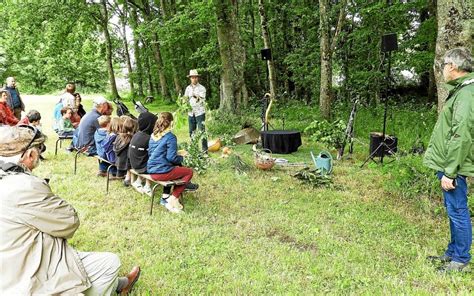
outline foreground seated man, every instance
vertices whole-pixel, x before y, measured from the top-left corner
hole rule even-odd
[[[11,127],[1,126],[0,131],[0,255],[0,268],[2,272],[0,284],[0,295],[56,295],[61,294],[76,295],[81,293],[85,295],[109,295],[117,293],[128,295],[140,274],[140,268],[135,266],[126,277],[118,277],[120,262],[118,256],[112,253],[86,252],[78,252],[68,245],[67,239],[71,238],[80,225],[76,210],[69,203],[52,193],[47,181],[32,175],[31,171],[39,165],[39,152],[45,138],[32,127]]]

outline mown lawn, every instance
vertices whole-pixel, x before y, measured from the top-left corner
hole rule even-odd
[[[153,216],[148,215],[150,198],[140,194],[116,181],[112,181],[110,193],[105,195],[105,179],[96,177],[97,163],[93,158],[79,157],[78,175],[73,175],[73,154],[66,154],[63,149],[54,157],[54,136],[48,126],[55,100],[40,96],[27,98],[27,106],[39,109],[44,119],[44,131],[49,134],[47,159],[35,173],[50,178],[53,191],[71,203],[79,211],[81,226],[69,244],[82,251],[111,251],[120,255],[124,274],[136,263],[142,267],[143,273],[135,289],[135,295],[186,294],[362,294],[370,295],[393,294],[472,294],[474,290],[474,273],[439,275],[433,265],[425,261],[426,256],[439,253],[447,243],[449,235],[448,224],[444,214],[436,215],[421,210],[416,200],[402,199],[399,195],[385,191],[383,184],[392,180],[373,164],[360,170],[359,166],[367,153],[360,150],[352,161],[348,160],[336,164],[334,174],[334,189],[314,189],[300,183],[285,170],[260,171],[253,169],[245,175],[239,175],[218,155],[212,155],[212,165],[206,173],[195,177],[200,186],[199,192],[184,196],[185,212],[181,215],[170,214],[156,202]],[[319,148],[303,138],[304,146],[288,159],[309,162],[308,153]],[[248,162],[252,162],[251,146],[238,146],[233,149]],[[177,132],[179,141],[188,141],[187,131],[185,126]],[[164,107],[156,106],[152,111],[162,111]]]

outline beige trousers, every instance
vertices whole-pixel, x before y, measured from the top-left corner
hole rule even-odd
[[[106,252],[78,252],[80,258],[87,274],[92,285],[90,288],[83,292],[86,295],[115,295],[118,283],[118,273],[121,265],[119,257],[115,254]]]

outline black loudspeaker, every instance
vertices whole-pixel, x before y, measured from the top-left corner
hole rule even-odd
[[[261,56],[262,60],[271,60],[272,58],[271,53],[271,49],[269,48],[263,48],[265,49],[261,49]]]
[[[382,42],[381,51],[384,52],[388,52],[393,51],[398,49],[397,39],[397,35],[394,33],[390,33],[382,36]]]

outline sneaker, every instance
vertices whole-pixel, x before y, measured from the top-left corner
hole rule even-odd
[[[134,182],[131,184],[134,189],[140,193],[144,193],[143,191],[143,187],[141,183],[142,182]]]
[[[99,171],[97,174],[97,176],[102,177],[106,177],[107,175],[107,173],[103,171]]]
[[[160,197],[160,205],[161,205],[165,206],[167,203],[166,199],[162,197],[161,199]]]
[[[444,254],[440,256],[429,256],[428,255],[427,260],[433,263],[439,262],[443,263],[447,263],[451,261],[452,259],[452,258]]]
[[[152,195],[152,191],[151,187],[147,186],[144,186],[142,192],[143,193],[151,197]]]
[[[123,182],[123,184],[125,187],[129,187],[131,184],[130,180],[125,179]]]
[[[168,203],[166,203],[165,208],[169,211],[173,213],[174,213],[178,214],[182,212],[182,210],[174,207],[172,206]]]
[[[462,272],[468,265],[468,263],[463,263],[454,261],[450,261],[450,262],[439,268],[438,267],[438,272],[444,273],[457,272]]]
[[[183,208],[182,204],[179,201],[179,199],[172,195],[171,195],[166,199],[167,203],[165,206],[168,210],[170,208],[168,207],[174,208],[180,210],[184,209]]]
[[[194,183],[193,183],[190,182],[185,185],[185,191],[189,192],[196,191],[199,187],[199,185]]]

